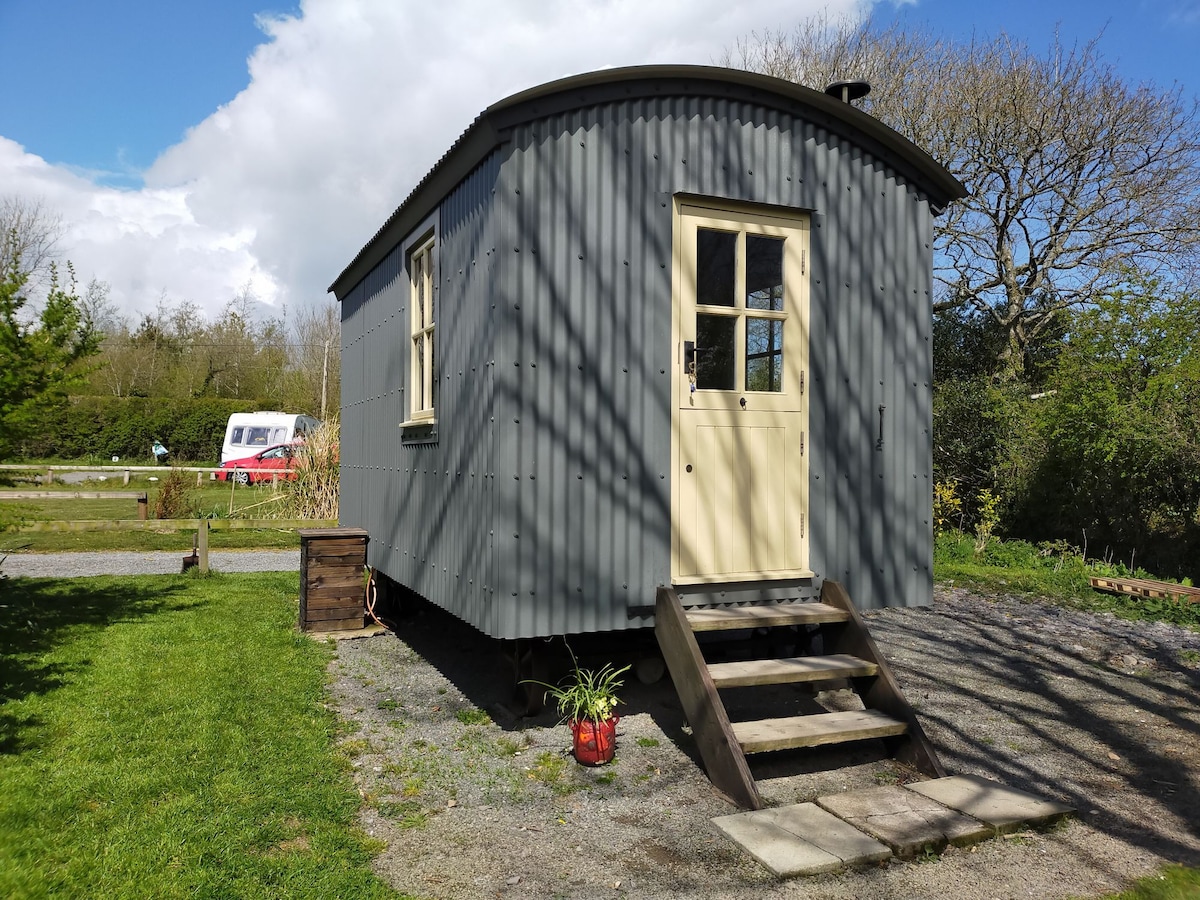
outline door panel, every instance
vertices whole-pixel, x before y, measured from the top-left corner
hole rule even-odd
[[[788,218],[679,205],[676,216],[674,290],[675,388],[674,420],[672,577],[676,584],[793,578],[809,575],[807,543],[807,462],[804,451],[808,414],[803,388],[807,363],[807,216]]]

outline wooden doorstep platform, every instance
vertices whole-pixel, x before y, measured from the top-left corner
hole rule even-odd
[[[1186,586],[1173,583],[1146,579],[1094,577],[1089,577],[1089,582],[1094,589],[1105,592],[1157,599],[1169,599],[1193,603],[1200,603],[1200,588]]]

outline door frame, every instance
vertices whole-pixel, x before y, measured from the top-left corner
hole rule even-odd
[[[799,346],[794,348],[785,343],[784,365],[788,367],[793,359],[799,368],[800,394],[793,407],[799,414],[806,444],[810,412],[808,374],[810,355],[810,293],[808,268],[811,240],[811,210],[788,208],[680,194],[673,198],[672,222],[671,430],[671,580],[676,585],[731,584],[753,581],[792,582],[813,577],[810,565],[809,467],[807,450],[797,456],[795,477],[802,482],[801,566],[765,576],[761,573],[751,573],[681,576],[681,435],[684,391],[689,387],[684,373],[682,308],[685,277],[684,218],[709,219],[734,225],[757,224],[801,232],[799,285],[787,309],[789,316],[796,315],[798,327],[791,332],[800,334]],[[727,402],[715,397],[708,409],[732,409],[739,392],[731,390]],[[773,408],[779,405],[775,397],[757,392],[750,396],[766,401]]]

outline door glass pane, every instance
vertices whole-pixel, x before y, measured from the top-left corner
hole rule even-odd
[[[756,235],[747,235],[746,305],[748,309],[783,311],[783,239]]]
[[[696,274],[696,304],[703,305],[734,307],[736,298],[736,265],[737,234],[698,228],[696,242],[697,269]]]
[[[782,346],[784,322],[779,320],[747,317],[746,328],[746,391],[757,391],[780,392],[782,388],[783,350]]]
[[[696,369],[698,389],[735,390],[736,329],[737,317],[698,314],[696,328]]]

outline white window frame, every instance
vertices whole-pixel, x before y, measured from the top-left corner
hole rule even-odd
[[[405,424],[429,424],[435,422],[435,400],[436,370],[434,348],[437,308],[436,296],[437,286],[435,256],[436,237],[432,233],[409,253],[410,289],[410,375],[408,396],[409,418]],[[422,291],[426,302],[421,303]]]

